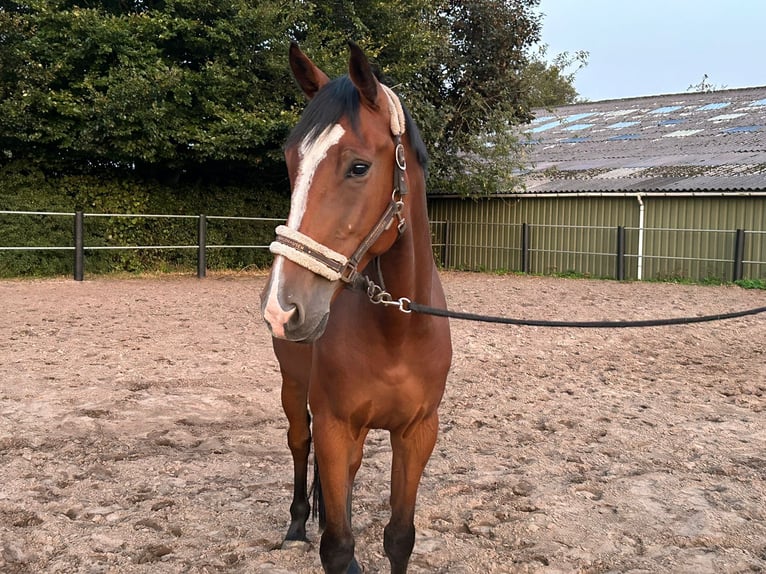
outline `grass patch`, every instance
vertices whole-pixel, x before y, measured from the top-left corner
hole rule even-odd
[[[744,279],[736,281],[735,284],[742,288],[747,289],[755,289],[766,290],[766,279],[761,278],[759,279]]]

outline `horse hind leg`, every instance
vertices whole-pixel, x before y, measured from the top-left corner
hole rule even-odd
[[[391,565],[391,574],[405,574],[414,545],[415,539],[414,515],[418,488],[421,477],[435,444],[438,430],[438,418],[435,413],[401,435],[392,435],[392,443],[391,518],[384,530],[384,549]]]
[[[312,500],[312,519],[318,520],[320,532],[324,530],[326,523],[326,513],[319,471],[319,466],[317,461],[315,459],[314,466],[314,480],[311,488]]]

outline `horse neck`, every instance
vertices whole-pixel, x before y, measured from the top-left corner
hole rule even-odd
[[[425,186],[422,170],[413,177],[409,177],[410,191],[404,200],[407,205],[407,229],[388,252],[381,257],[381,267],[387,289],[394,298],[405,297],[425,304],[430,301],[432,289],[434,263],[431,242],[431,237],[426,205]]]

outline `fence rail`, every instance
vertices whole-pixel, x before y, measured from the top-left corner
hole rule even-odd
[[[611,276],[619,280],[672,274],[694,277],[695,273],[679,271],[678,265],[700,269],[697,279],[704,279],[703,272],[724,279],[760,278],[766,276],[766,231],[703,229],[648,228],[572,225],[508,224],[442,221],[431,221],[434,254],[444,267],[480,269],[500,269],[539,273],[564,270],[599,276]],[[0,246],[0,252],[43,251],[74,252],[74,279],[80,281],[85,277],[85,253],[102,251],[197,250],[197,277],[205,277],[207,268],[207,251],[227,249],[268,250],[268,243],[254,242],[218,243],[208,241],[208,221],[230,222],[237,221],[273,224],[282,223],[285,219],[237,216],[103,213],[20,211],[0,210],[0,216],[70,217],[73,221],[70,245]],[[86,219],[118,218],[197,221],[196,238],[188,243],[109,245],[85,239]],[[477,225],[483,225],[481,234],[473,233]]]
[[[467,221],[432,221],[432,234],[436,256],[445,267],[485,270],[505,270],[537,273],[568,272],[621,279],[670,278],[715,279],[728,281],[766,277],[766,232],[740,229],[709,229],[641,228],[637,227],[515,223],[508,224]]]
[[[201,278],[207,274],[207,249],[268,249],[269,244],[251,243],[223,244],[209,243],[207,237],[208,221],[239,221],[265,223],[282,223],[285,219],[258,217],[209,215],[142,214],[67,212],[19,211],[0,210],[0,216],[34,216],[71,217],[73,221],[71,245],[57,246],[39,246],[35,245],[19,246],[0,246],[0,252],[45,251],[74,251],[74,279],[81,282],[84,278],[85,268],[85,256],[86,252],[111,251],[181,250],[197,250],[197,275]],[[116,245],[86,244],[85,237],[85,220],[90,218],[113,219],[165,219],[197,221],[196,241],[192,243]]]

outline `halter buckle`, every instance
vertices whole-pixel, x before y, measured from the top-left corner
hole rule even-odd
[[[405,231],[407,223],[405,219],[402,214],[404,207],[404,202],[400,199],[397,200],[396,197],[399,191],[395,189],[392,194],[392,202],[395,207],[393,214],[398,220],[397,229],[400,236]]]
[[[407,225],[407,221],[406,220],[401,214],[402,213],[397,213],[398,222],[397,227],[397,228],[399,235],[403,234],[406,229]]]
[[[343,282],[349,284],[353,283],[354,279],[357,274],[356,264],[352,263],[351,261],[347,261],[339,271],[339,279]]]

